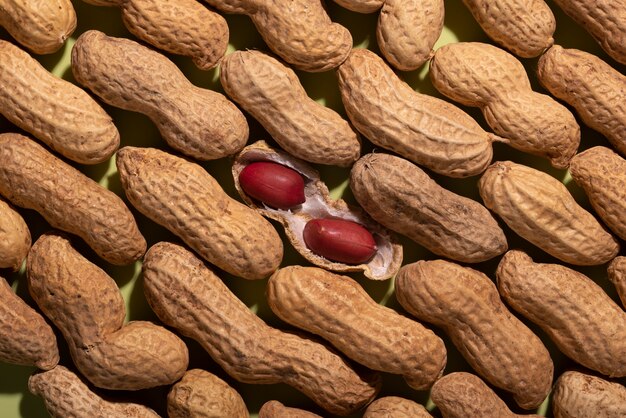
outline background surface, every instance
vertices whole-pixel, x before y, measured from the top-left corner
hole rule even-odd
[[[119,9],[91,6],[79,0],[73,0],[78,17],[78,28],[62,50],[55,54],[36,57],[49,71],[75,84],[70,67],[70,52],[75,39],[86,30],[97,29],[110,35],[136,39],[123,27]],[[307,398],[286,385],[255,386],[238,383],[225,374],[194,341],[185,338],[190,350],[190,368],[202,368],[217,374],[236,388],[243,397],[253,417],[266,400],[277,399],[290,406],[301,407],[328,416]],[[39,418],[48,416],[41,400],[27,392],[27,381],[34,368],[0,364],[0,418]],[[124,267],[114,267],[101,260],[85,245],[75,240],[75,244],[84,255],[104,269],[116,280],[126,301],[128,320],[157,320],[144,299],[141,281],[141,263]],[[122,146],[150,146],[168,150],[155,127],[145,116],[104,105],[120,130]],[[446,11],[445,28],[435,48],[457,41],[478,41],[491,43],[460,0],[445,0]],[[375,32],[378,13],[366,15],[351,12],[327,0],[328,13],[334,21],[341,23],[351,31],[355,46],[369,48],[378,53]],[[271,325],[284,329],[291,328],[275,317],[267,305],[264,294],[267,280],[248,281],[217,271],[232,291]],[[554,2],[547,0],[557,19],[556,43],[566,47],[579,48],[597,55],[626,74],[626,69],[612,61],[586,32],[561,12]],[[547,161],[524,154],[502,144],[494,143],[494,160],[513,160],[545,171],[566,183],[575,198],[586,208],[590,208],[584,193],[570,179],[566,171],[554,170]],[[334,71],[314,74],[297,72],[310,97],[344,114]],[[247,16],[226,15],[231,34],[229,52],[240,49],[268,49]],[[428,397],[428,391],[415,391],[409,388],[399,376],[385,375],[381,395],[399,395],[423,403],[437,417],[438,412]],[[343,198],[351,203],[356,203],[347,185],[349,170],[319,166],[320,171],[334,198]],[[198,86],[221,91],[218,70],[204,72],[197,69],[189,59],[171,56],[191,81]],[[145,403],[165,416],[165,400],[168,387],[136,392],[98,392],[113,395],[117,398]],[[113,160],[99,165],[79,168],[86,174],[124,198]],[[376,301],[403,312],[392,293],[393,282],[372,282],[355,273],[355,277]],[[229,158],[202,164],[231,196],[238,199],[230,172],[232,162]],[[477,177],[466,179],[452,179],[430,173],[439,184],[455,192],[480,201],[477,189]],[[163,240],[178,241],[176,237],[137,212],[133,211],[149,246]],[[429,81],[427,65],[415,71],[398,74],[417,91],[440,97]],[[501,223],[507,235],[510,248],[524,249],[538,262],[558,262],[551,257],[521,239]],[[555,363],[555,379],[565,370],[578,367],[561,354],[540,329],[525,321],[545,342]],[[445,372],[472,370],[441,331],[434,329],[445,340],[448,351],[448,363]],[[617,294],[606,278],[606,265],[592,268],[576,268],[594,279],[617,301]],[[20,210],[30,226],[34,241],[51,227],[34,211]],[[403,239],[405,264],[435,256],[407,239]],[[16,274],[0,271],[9,281],[20,296],[34,307],[21,272]],[[597,145],[609,145],[603,137],[581,124],[582,134],[581,150]],[[308,264],[287,242],[280,224],[274,223],[286,243],[283,265]],[[251,131],[249,143],[262,139],[270,140],[269,135],[249,116]],[[535,79],[536,59],[523,60],[535,90],[544,92]],[[474,266],[493,279],[499,258]],[[62,355],[61,364],[72,367],[72,363],[62,336],[57,333]],[[20,131],[0,116],[0,133]],[[488,130],[478,109],[463,108]],[[506,394],[498,391],[515,412],[522,412]],[[537,413],[551,417],[547,400]],[[372,150],[373,146],[364,140],[363,154]],[[0,29],[0,39],[12,40],[6,32]]]

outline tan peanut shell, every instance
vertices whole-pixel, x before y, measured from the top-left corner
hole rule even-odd
[[[577,49],[565,49],[560,46],[556,45],[551,48],[539,59],[537,72],[539,81],[554,96],[566,102],[575,109],[585,124],[604,135],[618,152],[626,157],[626,104],[623,99],[626,95],[626,76],[617,71],[604,61],[593,55]]]
[[[444,21],[444,0],[385,0],[380,13],[376,34],[379,47],[384,57],[396,68],[403,71],[411,71],[418,68],[432,57],[434,45],[442,33]]]
[[[580,143],[580,128],[573,114],[565,107],[549,96],[534,92],[522,63],[508,52],[489,44],[474,42],[463,42],[446,45],[437,50],[431,62],[430,75],[432,83],[442,94],[464,105],[480,108],[487,122],[495,133],[507,139],[510,146],[522,151],[550,159],[553,166],[561,169],[566,168],[571,158],[576,152]]]
[[[167,399],[167,410],[169,418],[249,418],[248,410],[240,394],[221,379],[209,372],[199,369],[193,369],[186,372],[180,381],[173,386],[169,392]]]
[[[124,325],[126,311],[123,298],[114,280],[98,267],[91,263],[75,250],[66,238],[52,234],[44,234],[37,240],[29,254],[27,266],[29,289],[32,296],[46,316],[60,329],[68,343],[72,359],[82,374],[97,387],[119,390],[136,390],[171,384],[180,379],[188,365],[188,350],[182,340],[164,328],[145,321],[135,321]]]
[[[558,259],[574,265],[597,265],[607,263],[619,253],[619,245],[616,239],[609,234],[591,214],[578,205],[565,186],[552,176],[532,168],[508,161],[494,163],[485,173],[479,181],[479,192],[486,206],[499,215],[512,230],[522,237]]]
[[[350,166],[359,158],[361,145],[358,135],[351,127],[349,123],[333,110],[322,105],[309,98],[294,71],[271,56],[258,51],[237,51],[227,56],[222,62],[220,68],[221,83],[226,93],[246,111],[256,118],[281,147],[294,156],[314,163],[343,166]]]
[[[591,34],[604,50],[614,59],[622,64],[626,64],[626,0],[555,0],[555,3],[569,16]]]
[[[626,414],[626,388],[620,384],[607,381],[601,378],[575,371],[569,371],[562,374],[556,382],[552,398],[553,413],[555,418],[623,418]]]
[[[51,418],[159,418],[159,415],[149,408],[139,404],[106,400],[91,390],[81,378],[73,372],[62,366],[58,366],[47,372],[36,373],[29,378],[28,386],[31,393],[42,398]]]
[[[294,266],[288,266],[277,271],[268,282],[267,297],[270,308],[279,318],[292,325],[322,337],[351,359],[373,370],[402,375],[409,386],[417,390],[427,389],[442,375],[447,358],[444,342],[430,330],[420,324],[376,303],[358,283],[349,277],[336,275],[319,268]]]
[[[39,212],[53,227],[79,236],[101,257],[111,263],[121,265],[132,263],[143,255],[146,249],[146,242],[140,232],[131,212],[117,195],[101,186],[77,170],[55,157],[38,144],[26,137],[16,134],[0,134],[0,194],[16,205]]]
[[[327,186],[321,181],[319,173],[314,168],[282,151],[270,148],[264,141],[258,141],[244,149],[236,158],[232,169],[235,185],[244,202],[264,216],[279,222],[284,226],[287,237],[295,249],[309,262],[325,269],[338,272],[362,272],[368,278],[374,280],[385,280],[395,276],[402,263],[403,250],[396,237],[357,207],[350,206],[342,199],[332,200]],[[323,257],[308,249],[303,236],[303,230],[308,221],[320,218],[342,219],[355,222],[366,227],[372,234],[376,242],[377,248],[376,254],[367,263],[356,265],[336,262]],[[253,199],[244,192],[239,181],[239,175],[247,165],[259,161],[274,162],[295,170],[305,179],[305,192],[306,200],[302,205],[287,210],[275,209]]]
[[[556,27],[556,21],[553,13],[544,0],[464,0],[464,2],[480,26],[491,39],[522,58],[529,58],[539,56],[554,43],[553,37]]]
[[[129,200],[141,213],[174,233],[206,260],[231,274],[248,279],[261,279],[268,276],[278,268],[282,260],[283,252],[282,241],[273,226],[258,213],[228,196],[214,178],[199,165],[159,150],[151,148],[125,147],[118,152],[116,161],[123,188]]]
[[[570,165],[570,172],[576,183],[584,189],[595,211],[609,228],[619,237],[626,241],[626,160],[608,148],[597,146],[580,153],[573,158]]]
[[[92,91],[108,104],[124,109],[145,114],[156,124],[164,140],[173,148],[191,157],[202,160],[218,159],[238,152],[246,143],[249,131],[246,119],[236,106],[219,93],[195,86],[189,81],[173,62],[157,52],[128,39],[110,37],[98,31],[92,30],[84,33],[79,37],[72,51],[72,71],[77,81]]]
[[[162,321],[178,330],[181,334],[196,340],[225,371],[234,378],[244,383],[263,384],[285,383],[299,390],[329,412],[339,415],[347,415],[355,412],[369,403],[378,393],[380,383],[378,375],[357,373],[353,367],[337,354],[319,342],[269,327],[232,293],[217,276],[190,252],[178,245],[167,243],[158,243],[149,250],[144,260],[144,291],[149,304]]]
[[[10,35],[21,44],[36,54],[50,54],[60,49],[76,28],[77,18],[71,0],[47,0],[43,1],[25,0],[0,0],[0,26],[5,28]]]
[[[489,278],[481,272],[442,260],[418,262],[404,266],[396,277],[396,297],[405,310],[419,319],[442,328],[466,360],[479,375],[495,386],[512,393],[517,403],[525,409],[537,408],[550,392],[554,367],[548,351],[539,338],[507,309],[500,299],[497,288]]]
[[[0,362],[22,365],[33,366],[46,370],[50,369],[56,366],[59,360],[59,355],[56,338],[54,332],[41,315],[34,310],[15,294],[5,279],[0,276]]]
[[[249,16],[269,48],[287,62],[296,68],[304,71],[317,72],[326,71],[336,67],[344,61],[350,52],[353,41],[350,32],[344,27],[332,21],[326,12],[324,4],[319,0],[203,0],[222,12],[244,14]]]
[[[487,209],[476,201],[455,194],[438,185],[421,169],[408,161],[388,154],[372,153],[363,157],[353,166],[350,176],[350,187],[356,199],[371,217],[388,228],[405,235],[436,254],[464,262],[481,262],[492,258],[507,251],[507,242],[504,233]]]
[[[623,306],[626,307],[626,256],[621,256],[615,258],[610,264],[608,270],[608,275],[609,279],[615,286]]]
[[[258,418],[322,418],[318,415],[301,409],[287,407],[280,402],[276,401],[267,401],[262,407],[259,412]]]
[[[481,173],[490,163],[493,152],[491,143],[497,137],[484,131],[475,120],[456,106],[434,97],[418,93],[402,80],[373,52],[363,49],[355,49],[337,71],[343,104],[352,123],[360,132],[376,145],[395,152],[415,163],[422,165],[440,174],[455,177],[466,177]]]
[[[78,87],[49,73],[41,64],[24,51],[8,42],[0,40],[0,114],[4,116],[12,123],[31,134],[52,149],[67,158],[81,164],[95,164],[107,160],[119,148],[120,138],[119,133],[111,118],[90,95]]]
[[[472,374],[463,372],[457,372],[446,375],[436,382],[431,391],[431,398],[441,412],[443,418],[467,418],[472,417],[495,418],[539,417],[539,415],[519,415],[512,412],[503,400],[498,397],[480,378]]]
[[[10,269],[14,271],[18,270],[26,257],[31,246],[31,236],[27,225],[22,217],[13,207],[0,197],[0,269]]]
[[[375,12],[381,8],[384,4],[384,0],[334,0],[336,3],[349,10],[361,13],[371,13]]]
[[[387,396],[376,400],[368,406],[362,418],[432,418],[432,415],[421,405],[413,401],[407,399],[394,396]]]
[[[534,263],[530,257],[521,251],[509,251],[502,259],[497,269],[498,287],[503,299],[515,310],[543,329],[565,355],[586,367],[611,377],[626,377],[626,313],[593,281],[581,273],[557,264],[544,264]]]

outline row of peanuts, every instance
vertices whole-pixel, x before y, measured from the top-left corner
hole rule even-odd
[[[431,78],[438,91],[463,105],[479,107],[495,134],[487,132],[463,110],[443,100],[414,92],[376,53],[353,48],[349,31],[330,21],[319,1],[208,1],[222,12],[249,14],[269,46],[287,63],[310,72],[336,68],[342,100],[351,123],[309,98],[293,70],[267,53],[240,50],[223,58],[229,32],[222,17],[194,1],[91,0],[95,4],[121,6],[126,26],[138,37],[169,52],[192,56],[201,69],[219,64],[224,92],[263,126],[284,152],[261,141],[247,146],[249,130],[245,115],[224,95],[194,86],[168,58],[138,43],[91,30],[81,35],[72,50],[72,71],[77,81],[109,105],[146,114],[157,126],[165,142],[188,158],[151,148],[120,147],[120,133],[102,107],[83,90],[48,73],[33,57],[10,42],[0,40],[0,114],[65,158],[80,164],[97,164],[115,155],[123,190],[133,207],[180,238],[195,254],[179,244],[159,243],[149,249],[126,203],[29,138],[18,134],[0,134],[0,195],[16,206],[36,210],[55,228],[82,238],[102,259],[121,266],[143,258],[144,293],[149,304],[163,324],[196,341],[235,380],[255,384],[288,383],[332,414],[349,415],[369,405],[365,418],[431,416],[415,402],[393,397],[377,400],[381,371],[401,375],[412,389],[432,389],[432,399],[445,417],[516,416],[479,377],[466,373],[443,374],[447,355],[443,340],[416,321],[377,304],[355,280],[326,271],[359,272],[376,281],[395,277],[396,297],[408,314],[443,330],[477,374],[495,387],[512,394],[520,408],[535,409],[551,391],[554,367],[545,344],[500,301],[543,329],[560,351],[584,367],[611,378],[626,376],[626,313],[593,280],[563,265],[536,263],[522,251],[508,251],[507,237],[488,209],[496,213],[515,233],[563,262],[576,265],[610,264],[608,275],[626,301],[626,257],[619,257],[619,241],[590,213],[579,206],[563,184],[541,171],[508,161],[491,164],[493,140],[548,159],[557,168],[568,168],[607,227],[621,239],[626,239],[626,160],[605,146],[579,153],[580,129],[573,114],[552,98],[533,91],[523,65],[508,52],[484,43],[457,43],[440,48],[431,58]],[[0,267],[18,269],[25,257],[29,291],[44,315],[62,332],[77,370],[96,388],[136,390],[177,383],[168,396],[169,416],[236,417],[249,414],[240,396],[221,379],[200,370],[187,371],[190,356],[184,342],[169,330],[144,320],[124,324],[125,304],[114,280],[78,252],[66,234],[46,233],[32,245],[28,227],[14,208],[0,199]],[[492,38],[522,57],[540,55],[538,78],[553,95],[573,106],[586,124],[604,134],[618,152],[626,155],[626,76],[589,53],[553,46],[554,18],[539,6],[523,18],[467,0],[474,16]],[[31,377],[29,389],[43,398],[52,416],[157,416],[141,405],[104,401],[75,374],[61,365],[53,329],[1,280],[4,304],[0,304],[0,360],[50,370]],[[361,12],[381,11],[377,35],[383,56],[398,69],[415,69],[428,60],[443,23],[442,1],[341,1],[342,5]],[[566,372],[555,385],[553,405],[556,417],[626,416],[626,388],[588,373]],[[309,337],[273,329],[250,311],[206,265],[206,261],[230,274],[248,279],[270,278],[266,294],[271,309],[282,321],[321,337],[335,349]],[[23,36],[28,10],[43,14],[47,7],[20,0],[13,9],[0,7],[0,24],[34,52],[49,52],[63,43],[77,23],[64,0],[51,1],[49,11],[63,14],[67,29],[47,51],[39,37]],[[610,19],[619,25],[591,26],[593,34],[616,61],[624,62],[626,27],[617,1],[615,9],[586,4],[581,23]],[[445,260],[421,261],[402,267],[403,248],[392,231],[405,235],[437,255],[462,263],[479,263],[504,254],[496,273],[497,286],[483,273]],[[333,199],[310,163],[351,167],[350,187],[362,210]],[[188,159],[212,160],[236,154],[232,176],[246,206],[231,198],[202,167]],[[415,164],[452,178],[480,175],[479,188],[484,205],[442,188]],[[273,226],[260,215],[281,222],[292,245],[315,267],[282,267],[283,243]],[[516,38],[538,34],[510,29],[537,21],[532,14],[538,12],[552,29],[540,44]],[[260,417],[316,417],[271,401],[260,411]],[[399,154],[375,153],[361,156],[361,134],[379,147]],[[422,29],[406,24],[429,9]],[[497,31],[490,13],[510,20]],[[165,12],[182,20],[164,19]]]

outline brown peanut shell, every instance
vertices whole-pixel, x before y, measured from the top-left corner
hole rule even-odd
[[[314,168],[284,152],[270,147],[263,141],[259,141],[247,147],[236,157],[232,170],[235,186],[244,202],[264,216],[279,222],[284,226],[286,235],[293,246],[307,261],[325,269],[338,272],[362,272],[368,278],[374,280],[385,280],[395,276],[401,265],[403,256],[402,246],[394,235],[372,219],[361,209],[348,205],[343,199],[331,200],[328,188],[320,179],[320,175]],[[303,235],[304,227],[308,221],[319,218],[328,218],[349,220],[364,226],[372,233],[377,245],[377,251],[373,258],[364,264],[352,265],[332,261],[316,254],[307,248]],[[244,192],[239,182],[239,175],[247,165],[259,161],[267,161],[277,163],[297,171],[305,180],[305,195],[307,200],[301,205],[287,210],[275,209],[253,199]]]
[[[615,258],[609,265],[608,271],[608,275],[609,279],[615,286],[623,306],[626,308],[626,256],[621,256]]]
[[[27,268],[29,288],[31,295],[43,312],[61,331],[68,343],[72,359],[82,374],[97,387],[119,390],[136,390],[155,387],[174,383],[183,375],[188,365],[188,350],[182,340],[162,327],[143,321],[137,321],[124,325],[125,311],[124,301],[114,280],[102,270],[79,254],[65,237],[52,234],[44,234],[37,240],[28,256]]]
[[[279,318],[292,325],[322,337],[351,359],[373,370],[402,375],[409,386],[417,390],[427,389],[442,375],[447,359],[445,345],[439,337],[419,323],[375,302],[357,282],[346,276],[339,276],[318,268],[290,266],[279,270],[268,280],[267,297],[270,308]]]
[[[534,92],[522,63],[508,52],[489,44],[474,42],[462,42],[443,46],[437,50],[431,62],[430,75],[432,83],[442,94],[464,105],[480,108],[487,122],[495,133],[507,139],[510,146],[522,151],[550,159],[553,166],[561,169],[566,167],[580,145],[580,128],[573,114],[565,107],[547,95]]]
[[[481,262],[492,258],[507,251],[507,242],[503,232],[487,209],[475,201],[455,194],[439,186],[421,169],[408,161],[388,154],[372,153],[363,157],[353,166],[350,177],[350,187],[356,199],[371,217],[390,229],[403,234],[436,254],[464,262]]]
[[[120,138],[119,133],[111,118],[90,95],[78,87],[49,73],[42,65],[23,50],[6,41],[0,40],[0,114],[4,116],[12,123],[31,134],[52,149],[67,158],[81,164],[96,164],[107,160],[119,148]]]
[[[558,259],[574,265],[597,265],[607,263],[619,253],[619,245],[616,239],[608,233],[594,217],[577,203],[564,185],[552,176],[535,169],[508,161],[493,163],[479,181],[479,192],[486,206],[499,215],[512,230],[522,237]]]
[[[380,386],[379,376],[369,373],[361,375],[337,354],[319,342],[269,327],[232,293],[217,276],[190,252],[178,245],[167,243],[158,243],[149,250],[144,260],[144,291],[149,304],[161,320],[182,334],[197,341],[224,370],[235,379],[244,383],[263,384],[285,383],[299,390],[329,412],[339,415],[347,415],[355,412],[370,402],[378,393]]]
[[[206,371],[199,369],[193,369],[186,372],[180,381],[173,386],[169,392],[167,399],[167,410],[169,418],[249,418],[249,414],[246,406],[239,393],[220,378]]]
[[[130,264],[142,256],[146,249],[146,242],[139,230],[132,213],[118,196],[51,154],[38,144],[28,138],[18,134],[0,134],[0,194],[17,206],[35,210],[41,214],[53,227],[79,236],[101,257],[111,263],[119,265]]]
[[[322,418],[318,415],[301,409],[287,407],[278,401],[267,401],[262,407],[259,411],[258,418]]]
[[[118,152],[116,161],[123,188],[129,200],[141,213],[174,233],[206,260],[231,274],[248,279],[261,279],[267,277],[277,269],[282,261],[283,251],[282,241],[273,226],[258,213],[228,196],[214,178],[200,166],[184,159],[153,148],[125,147]]]
[[[246,143],[249,131],[246,119],[236,106],[220,93],[197,87],[189,81],[173,62],[157,52],[128,39],[110,37],[101,32],[90,30],[79,37],[72,51],[72,71],[77,81],[100,97],[104,102],[120,108],[145,114],[155,123],[165,141],[173,148],[191,157],[202,160],[218,159],[238,152]]]
[[[384,0],[333,0],[338,4],[347,9],[355,12],[364,13],[371,13],[375,12],[381,8],[384,4]]]
[[[507,309],[500,299],[497,288],[489,278],[481,272],[442,260],[419,261],[403,266],[396,278],[396,297],[405,310],[419,319],[442,328],[466,360],[479,375],[495,386],[512,393],[517,403],[525,409],[537,408],[550,392],[554,367],[548,351],[539,338]]]
[[[565,49],[560,46],[556,45],[551,48],[539,59],[537,72],[539,81],[554,96],[566,102],[575,109],[584,123],[605,136],[617,151],[626,157],[626,104],[623,99],[626,95],[626,77],[599,58],[586,52],[575,49]]]
[[[104,399],[90,389],[78,375],[62,366],[58,366],[51,370],[35,374],[30,377],[28,383],[29,390],[32,394],[42,397],[47,410],[52,418],[150,418],[161,418],[153,410],[142,405],[131,403],[110,401]]]
[[[21,266],[28,253],[31,246],[31,236],[27,225],[22,217],[13,207],[0,197],[0,269],[9,269],[16,272]]]
[[[387,396],[376,400],[368,406],[362,418],[432,418],[432,415],[421,405],[413,401],[407,399],[394,396]]]
[[[626,414],[626,388],[618,383],[610,382],[598,377],[575,371],[569,371],[562,374],[556,382],[552,398],[552,410],[555,418],[623,418]]]
[[[611,377],[626,377],[626,313],[594,282],[583,274],[557,264],[544,264],[534,263],[530,257],[521,251],[509,251],[502,259],[497,270],[498,288],[504,300],[515,310],[543,329],[563,353],[575,361],[591,369]]]
[[[256,118],[281,147],[294,156],[310,162],[329,165],[350,166],[359,158],[361,146],[358,135],[351,127],[349,123],[333,110],[322,105],[309,98],[295,72],[285,65],[268,55],[258,51],[237,51],[227,56],[222,62],[220,68],[221,83],[226,93],[246,111]]]
[[[434,97],[418,93],[402,80],[373,52],[363,49],[355,49],[337,71],[343,104],[353,125],[374,144],[397,153],[413,162],[424,166],[440,174],[455,177],[466,177],[481,173],[490,163],[493,152],[491,143],[497,137],[484,131],[475,120],[456,106]]]

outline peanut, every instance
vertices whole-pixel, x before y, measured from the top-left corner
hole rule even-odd
[[[481,173],[489,164],[492,158],[492,142],[496,137],[487,133],[468,115],[456,106],[434,97],[418,93],[405,83],[373,52],[362,49],[355,49],[337,71],[342,100],[347,113],[354,126],[375,145],[391,150],[416,163],[424,166],[440,174],[455,177],[466,177]]]
[[[239,51],[227,56],[221,63],[221,82],[227,94],[260,122],[277,143],[288,152],[299,158],[315,163],[344,166],[350,166],[360,156],[360,142],[358,136],[346,121],[333,110],[322,105],[309,98],[294,71],[270,56],[258,51]]]
[[[360,375],[341,357],[318,342],[269,327],[232,293],[216,275],[191,253],[178,245],[167,243],[158,243],[149,250],[144,260],[144,291],[149,304],[163,322],[177,329],[181,334],[196,340],[229,375],[244,383],[264,384],[285,383],[299,390],[332,414],[347,415],[355,412],[371,401],[378,392],[380,383],[377,375]]]
[[[520,57],[527,58],[539,56],[554,43],[553,37],[556,27],[556,21],[553,13],[544,0],[530,0],[522,2],[515,0],[463,0],[478,23],[488,36],[496,42]]]
[[[146,249],[146,242],[139,230],[133,216],[122,200],[114,193],[105,189],[77,170],[55,157],[38,144],[26,137],[16,134],[1,134],[0,141],[0,193],[15,205],[37,211],[54,227],[79,236],[101,257],[111,263],[119,265],[129,264],[142,256]]]
[[[170,53],[191,57],[198,68],[205,70],[213,68],[224,55],[228,46],[229,30],[225,19],[220,15],[208,9],[195,0],[172,0],[164,2],[157,0],[84,0],[85,2],[97,5],[120,6],[122,13],[122,18],[125,25],[131,33],[142,40]]]
[[[49,73],[41,64],[24,51],[8,42],[0,40],[0,113],[12,123],[31,134],[55,151],[67,158],[82,164],[95,164],[107,160],[119,147],[120,139],[118,131],[109,115],[84,91],[78,87]]]
[[[614,59],[622,64],[626,64],[626,0],[555,0],[555,3],[569,16],[580,25],[587,30],[606,52]]]
[[[490,127],[499,135],[507,139],[509,144],[516,149],[549,159],[555,168],[566,168],[571,158],[576,152],[580,143],[580,128],[571,112],[549,96],[533,91],[522,63],[509,53],[492,45],[474,42],[465,42],[447,45],[437,50],[432,60],[430,70],[431,81],[440,92],[453,100],[467,106],[479,107]]]
[[[259,418],[322,418],[318,415],[299,409],[286,407],[281,403],[277,401],[267,401],[262,407],[259,412]]]
[[[619,237],[626,240],[626,161],[609,148],[597,146],[580,153],[573,158],[570,165],[570,172],[576,183],[584,189],[594,209],[608,227]]]
[[[286,210],[302,204],[306,200],[304,192],[304,181],[301,175],[296,171],[280,164],[269,162],[255,162],[248,165],[240,172],[238,177],[239,183],[243,191],[250,196],[273,208]]]
[[[594,282],[583,274],[557,264],[535,264],[530,257],[521,251],[510,251],[502,259],[497,269],[498,287],[501,295],[512,308],[543,329],[563,353],[575,361],[591,369],[612,377],[626,377],[626,313]]]
[[[192,85],[174,63],[162,55],[128,39],[109,37],[100,32],[92,30],[84,33],[78,38],[72,52],[72,70],[77,81],[92,91],[110,105],[145,114],[156,124],[163,138],[171,147],[191,157],[203,160],[218,159],[235,153],[245,146],[248,136],[248,125],[243,114],[221,94]]]
[[[186,372],[180,381],[173,386],[167,397],[167,409],[169,418],[249,418],[248,410],[240,394],[218,377],[208,372],[198,369],[194,369]]]
[[[356,199],[371,216],[383,225],[405,235],[434,253],[464,262],[479,262],[487,260],[505,252],[507,248],[507,242],[503,232],[487,209],[475,201],[455,194],[439,186],[421,169],[405,160],[391,155],[377,153],[364,156],[353,167],[350,176],[350,186]]]
[[[578,205],[565,186],[553,177],[538,170],[508,161],[494,163],[485,173],[479,181],[479,192],[486,206],[498,214],[514,232],[556,258],[575,265],[597,265],[606,263],[615,257],[619,251],[619,245],[615,238],[610,235],[591,214]]]
[[[443,329],[466,360],[479,375],[495,386],[512,393],[517,403],[526,410],[538,407],[550,392],[554,367],[548,351],[538,337],[509,311],[501,301],[496,287],[490,279],[481,272],[442,260],[422,261],[404,266],[396,277],[396,297],[405,310],[422,321],[429,322]]]
[[[368,406],[362,418],[432,418],[432,416],[422,405],[410,400],[393,396],[387,396],[376,400]]]
[[[339,219],[311,219],[305,226],[303,232],[303,238],[308,248],[315,253],[331,260],[347,264],[361,264],[366,263],[374,256],[377,251],[376,243],[371,233],[363,226],[355,222]]]
[[[20,44],[37,54],[49,54],[55,52],[61,48],[67,38],[76,30],[77,20],[75,11],[70,0],[48,0],[44,1],[22,0],[0,0],[0,26],[4,27]]]
[[[566,102],[575,109],[585,124],[604,135],[609,141],[622,155],[626,156],[626,105],[623,100],[626,95],[626,77],[599,58],[584,51],[573,49],[565,49],[560,46],[556,45],[551,48],[539,59],[537,72],[540,83],[554,96]]]
[[[615,285],[616,289],[624,307],[626,307],[626,257],[621,256],[617,257],[610,263],[608,271],[610,281]]]
[[[236,188],[244,201],[264,216],[279,222],[284,226],[287,237],[295,249],[309,262],[329,270],[340,272],[363,272],[366,277],[373,280],[385,280],[394,276],[400,267],[403,255],[402,247],[395,236],[372,219],[359,208],[349,205],[342,199],[335,200],[330,198],[328,188],[320,179],[319,173],[308,164],[282,151],[270,148],[265,142],[259,141],[247,147],[237,156],[232,170]],[[304,202],[287,210],[276,209],[255,200],[246,192],[240,179],[242,173],[249,167],[261,163],[279,164],[286,169],[296,172],[304,182]],[[325,235],[322,240],[315,242],[321,244],[316,249],[319,253],[314,252],[307,244],[304,235],[304,229],[311,219],[325,218],[345,222],[352,226],[363,226],[367,231],[360,230],[360,241],[364,238],[370,244],[359,248],[358,244],[350,239],[346,243],[344,233],[348,230],[341,228],[341,242],[330,242]],[[375,251],[372,256],[362,264],[348,264],[343,262],[333,261],[335,254],[328,250],[327,245],[331,245],[336,249],[348,250],[349,262],[363,261],[373,248],[370,236],[373,236]],[[279,197],[286,200],[292,199],[296,191],[291,189],[291,184],[284,185],[276,183],[271,186]],[[354,258],[355,253],[360,257]],[[298,185],[297,192],[301,192]]]
[[[16,271],[21,267],[23,262],[26,257],[31,246],[31,237],[29,229],[24,220],[15,209],[0,197],[0,269],[7,268]]]
[[[501,399],[478,377],[472,374],[463,372],[455,372],[445,376],[435,383],[431,392],[431,398],[441,412],[444,418],[465,418],[469,417],[496,418],[539,417],[539,415],[520,415],[513,413]]]
[[[395,67],[403,71],[409,71],[417,69],[432,56],[435,43],[442,33],[444,21],[444,0],[385,0],[381,10],[376,34],[379,46],[384,57]]]
[[[172,333],[161,327],[148,322],[136,321],[124,326],[125,310],[124,300],[114,280],[102,270],[79,254],[66,239],[58,235],[46,234],[37,240],[28,256],[27,268],[30,293],[46,316],[59,328],[69,345],[71,356],[81,373],[97,387],[120,390],[139,390],[174,383],[182,376],[188,365],[188,352],[184,343]]]
[[[384,0],[334,0],[336,3],[349,10],[361,13],[371,13],[375,12],[381,8],[384,4]]]
[[[160,418],[153,410],[142,405],[131,403],[110,401],[104,399],[90,389],[79,376],[62,366],[58,366],[50,371],[34,374],[29,378],[28,385],[30,392],[37,396],[42,397],[48,411],[52,418],[138,418]]]
[[[248,279],[260,279],[266,277],[276,270],[282,261],[283,251],[282,241],[271,224],[253,210],[229,197],[214,178],[200,166],[157,149],[125,147],[117,153],[117,165],[123,188],[129,200],[141,213],[174,233],[209,262],[234,275]]]
[[[553,414],[555,418],[618,418],[626,416],[626,388],[618,383],[613,383],[597,377],[574,371],[567,371],[556,382],[552,399]]]
[[[344,61],[352,48],[352,37],[349,31],[344,27],[331,21],[324,8],[324,4],[319,0],[204,0],[209,4],[225,13],[248,14],[267,46],[284,60],[298,69],[313,72],[326,71],[336,67]]]
[[[47,324],[42,316],[34,310],[15,294],[4,278],[0,277],[0,362],[6,362],[21,365],[35,366],[41,369],[47,370],[56,366],[59,360],[59,355],[56,338],[51,327]]]

